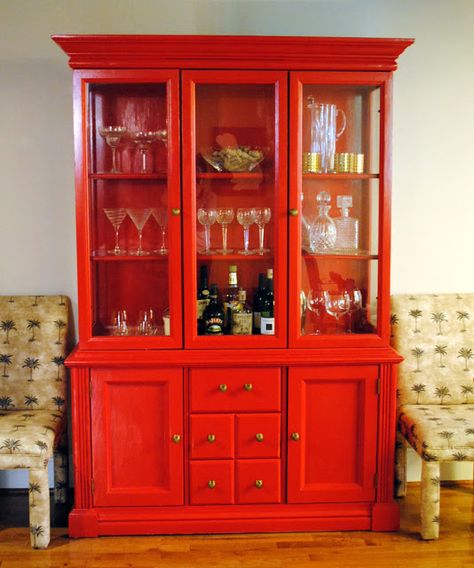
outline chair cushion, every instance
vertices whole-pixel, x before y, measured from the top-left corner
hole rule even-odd
[[[414,405],[408,404],[399,407],[399,429],[411,445],[423,459],[430,461],[474,461],[474,404],[448,405]]]

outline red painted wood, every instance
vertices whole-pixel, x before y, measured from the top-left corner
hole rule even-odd
[[[304,502],[373,501],[375,494],[376,449],[377,437],[377,410],[378,402],[376,381],[378,376],[378,367],[349,366],[345,367],[320,367],[293,369],[289,370],[288,422],[288,502]],[[293,434],[300,436],[297,440],[292,439]]]
[[[228,459],[234,457],[234,414],[220,415],[202,414],[204,415],[191,415],[190,420],[190,459]]]
[[[182,371],[174,369],[157,370],[153,369],[128,369],[112,370],[92,370],[92,399],[91,403],[92,429],[93,473],[95,487],[93,501],[96,507],[112,505],[118,506],[133,503],[137,505],[177,505],[183,503],[183,388]],[[177,443],[173,442],[174,434],[182,437]]]
[[[234,464],[232,460],[210,460],[208,461],[191,461],[190,466],[190,501],[191,505],[230,504],[234,504]]]
[[[277,503],[281,501],[280,460],[264,459],[266,460],[236,460],[236,502],[240,504],[263,503]]]
[[[280,458],[280,453],[281,439],[280,432],[281,414],[273,413],[275,414],[240,414],[236,415],[236,441],[237,439],[236,456],[239,458]]]

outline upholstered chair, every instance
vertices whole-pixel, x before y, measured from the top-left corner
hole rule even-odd
[[[66,377],[64,361],[67,354],[69,321],[68,299],[64,296],[0,296],[0,469],[29,469],[29,514],[31,543],[34,548],[46,548],[50,540],[50,495],[48,477],[48,461],[55,455],[55,502],[64,502],[67,488],[67,469],[66,448],[62,443],[66,438],[65,433]]]
[[[402,497],[406,491],[406,448],[409,444],[422,458],[421,502],[421,534],[423,539],[437,539],[439,535],[440,511],[440,462],[474,461],[474,294],[441,294],[437,295],[396,295],[391,297],[392,323],[392,345],[405,359],[398,369],[398,423],[396,464],[397,494]]]

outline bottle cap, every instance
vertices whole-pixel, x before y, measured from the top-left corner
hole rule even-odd
[[[267,279],[273,279],[273,269],[267,269]]]
[[[329,204],[331,201],[331,197],[329,193],[325,191],[322,191],[317,195],[316,200],[318,204]]]
[[[232,272],[236,273],[237,271],[237,266],[235,265],[230,265],[229,268],[229,272],[232,273]]]
[[[343,208],[349,208],[353,206],[353,203],[352,196],[348,195],[338,195],[337,198],[337,207],[342,209]]]

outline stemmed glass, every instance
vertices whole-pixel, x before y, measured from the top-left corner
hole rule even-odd
[[[124,126],[103,126],[99,128],[99,134],[104,138],[106,143],[112,150],[112,166],[111,173],[120,173],[117,163],[117,148],[119,147],[127,133],[127,128]]]
[[[360,290],[355,287],[352,292],[349,293],[350,301],[350,307],[349,312],[348,325],[346,331],[348,333],[352,333],[353,329],[352,331],[354,321],[354,317],[357,312],[362,308],[362,294]]]
[[[244,249],[238,251],[239,254],[244,255],[248,255],[253,254],[253,251],[249,250],[249,227],[255,222],[256,214],[255,209],[251,208],[237,208],[237,220],[239,224],[243,227],[244,241]]]
[[[210,227],[216,222],[217,218],[217,213],[216,209],[207,209],[199,208],[197,212],[197,217],[200,224],[204,226],[205,232],[205,249],[198,251],[202,254],[210,255],[214,253],[211,249]]]
[[[108,219],[114,227],[115,233],[115,245],[114,249],[106,251],[108,254],[121,255],[126,254],[126,250],[119,248],[119,229],[121,224],[125,218],[127,214],[126,208],[104,208],[103,210]]]
[[[229,254],[234,251],[231,249],[227,249],[227,233],[228,225],[233,221],[235,214],[234,210],[231,208],[218,208],[217,211],[217,216],[216,221],[221,225],[222,229],[222,249],[219,249],[217,252],[221,254]]]
[[[253,252],[257,254],[262,255],[271,251],[268,249],[264,248],[264,229],[266,224],[268,224],[271,218],[271,209],[267,207],[262,208],[255,208],[255,222],[259,229],[259,249]]]
[[[160,227],[161,231],[161,248],[153,252],[162,255],[168,254],[168,250],[166,246],[166,236],[168,221],[168,214],[166,208],[152,208],[151,212],[155,220]]]
[[[127,311],[122,309],[112,311],[112,334],[120,336],[129,335],[129,330],[127,320]]]
[[[350,309],[351,303],[350,297],[347,291],[333,293],[333,292],[324,291],[325,308],[329,315],[335,317],[337,326],[340,317],[348,313]]]
[[[156,335],[157,331],[157,323],[156,319],[155,310],[150,308],[144,310],[140,310],[138,320],[138,328],[137,330],[139,335]]]
[[[140,155],[140,173],[146,173],[153,168],[149,167],[147,161],[147,155],[148,151],[153,144],[160,139],[164,140],[166,136],[166,130],[159,130],[157,131],[134,131],[130,133],[130,138],[137,147]]]
[[[129,208],[126,211],[137,229],[139,237],[139,243],[138,247],[136,251],[129,253],[138,256],[143,256],[151,254],[142,248],[142,234],[143,228],[152,213],[150,208],[141,209]]]
[[[316,326],[315,330],[308,335],[317,335],[321,334],[321,330],[319,328],[320,319],[321,315],[321,309],[325,307],[325,297],[323,292],[319,290],[314,289],[310,289],[307,294],[306,301],[307,308],[316,315]]]

